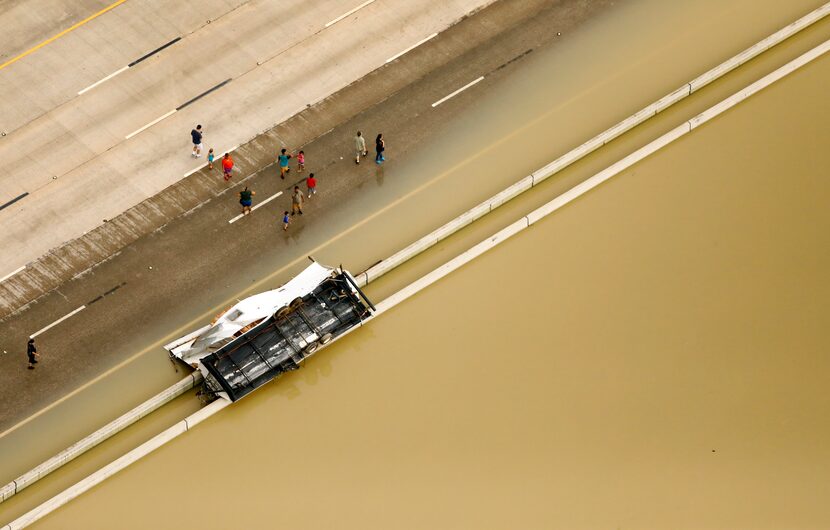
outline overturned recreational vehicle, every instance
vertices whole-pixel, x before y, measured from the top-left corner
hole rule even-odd
[[[371,316],[374,307],[361,291],[350,273],[340,268],[329,268],[314,262],[282,287],[246,298],[218,315],[211,323],[165,346],[172,356],[201,371],[208,391],[235,401],[287,371],[294,370],[320,347],[339,337]]]

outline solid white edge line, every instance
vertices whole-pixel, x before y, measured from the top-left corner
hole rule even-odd
[[[368,5],[374,2],[376,0],[367,0],[362,4],[358,6],[338,17],[325,24],[325,29],[349,16]]]
[[[483,80],[485,76],[480,76],[480,77],[455,91],[441,99],[435,102],[430,105],[434,108],[446,101],[457,95],[463,91],[473,86]]]
[[[24,265],[13,271],[2,278],[0,278],[0,283],[10,278],[20,272],[26,268],[26,266]]]
[[[85,309],[87,306],[83,305],[57,320],[45,327],[31,335],[30,334],[30,338],[34,338],[55,326],[79,312]]]
[[[418,42],[386,60],[386,63],[389,63],[409,52],[421,45],[430,40],[438,35],[438,32],[432,34]]]
[[[174,109],[167,113],[131,133],[126,136],[125,139],[129,139],[134,136],[138,134],[144,130],[152,126],[173,114],[177,111]]]
[[[200,170],[207,166],[207,160],[205,163],[189,171],[183,175],[183,178],[187,177]],[[217,151],[224,153],[230,153],[237,149],[240,145],[237,145],[225,151]],[[216,159],[221,162],[221,158]]]
[[[78,92],[77,94],[81,95],[90,90],[110,79],[118,75],[128,69],[129,69],[129,66],[125,66],[120,69],[105,77]]]
[[[262,206],[266,204],[276,198],[282,195],[284,193],[281,191],[259,203],[251,208],[251,212]],[[230,225],[231,224],[245,216],[244,214],[240,214],[228,221]]]

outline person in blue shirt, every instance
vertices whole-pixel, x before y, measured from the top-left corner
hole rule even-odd
[[[289,160],[293,156],[287,153],[287,149],[283,148],[278,156],[278,163],[280,171],[280,175],[282,179],[285,179],[285,175],[290,171],[289,164]]]

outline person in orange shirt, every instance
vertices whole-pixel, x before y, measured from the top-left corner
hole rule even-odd
[[[225,153],[222,161],[222,165],[224,174],[224,180],[227,181],[231,178],[231,174],[234,164],[234,163],[229,153]]]

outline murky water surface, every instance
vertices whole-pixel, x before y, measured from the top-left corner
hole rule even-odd
[[[38,528],[262,527],[321,528],[827,528],[830,524],[826,495],[830,482],[830,399],[826,391],[830,318],[830,193],[826,87],[830,81],[830,57],[825,57],[782,81],[570,205],[321,353],[302,369],[251,395],[42,521]]]
[[[320,356],[303,371],[238,404],[204,427],[45,520],[43,527],[125,527],[118,514],[128,514],[136,527],[175,525],[199,507],[209,510],[193,523],[208,528],[276,523],[288,526],[486,527],[603,524],[647,526],[658,505],[675,528],[694,502],[712,512],[711,526],[723,526],[737,507],[757,503],[818,517],[805,488],[827,475],[818,440],[827,401],[794,383],[805,363],[812,367],[807,379],[826,373],[818,359],[808,359],[828,297],[818,266],[827,266],[823,233],[830,224],[812,207],[828,198],[817,182],[800,185],[803,195],[789,196],[773,186],[827,165],[817,154],[827,143],[825,98],[815,90],[827,84],[827,60],[809,69],[813,85],[785,81],[786,94],[758,97],[760,108],[713,124],[721,136],[695,134],[693,155],[674,147],[666,170],[646,189],[616,183],[574,205],[575,221],[554,220],[535,231],[528,249],[515,242],[443,283]],[[549,49],[535,51],[515,76],[480,99],[424,149],[436,174],[425,180],[423,159],[406,161],[331,215],[343,222],[310,229],[291,251],[302,257],[340,225],[359,227],[314,251],[319,260],[362,269],[701,72],[821,4],[812,0],[758,3],[754,0],[670,2],[644,0],[625,2]],[[830,36],[824,22],[650,122],[410,264],[369,289],[378,300],[522,214],[685,119]],[[160,347],[120,345],[144,353],[122,369],[0,441],[0,473],[7,481],[172,382]],[[0,524],[36,505],[159,431],[197,405],[193,399],[172,405],[1,506]],[[181,335],[171,331],[207,309],[197,303],[167,328],[146,330],[152,342]],[[264,259],[254,277],[270,277],[257,291],[285,282],[294,270],[273,274],[273,264]],[[647,227],[613,217],[618,203],[628,206]],[[815,290],[808,301],[784,282],[796,279]],[[584,505],[600,502],[607,519],[590,519]],[[205,500],[217,491],[230,492],[223,510]],[[682,435],[709,447],[703,457],[690,445],[676,444]],[[732,293],[719,278],[717,265],[743,290]],[[736,241],[709,238],[736,223]],[[735,501],[734,490],[755,486],[753,500]],[[735,526],[759,527],[765,520],[734,516]],[[726,165],[757,160],[764,163],[756,172]],[[680,251],[694,268],[690,271],[667,258]],[[392,201],[395,206],[365,218],[375,204]],[[684,210],[687,221],[676,226],[666,219]],[[675,285],[662,269],[670,270],[687,283]],[[780,486],[761,493],[759,479]],[[711,152],[731,139],[732,152]],[[781,312],[771,327],[768,305]],[[797,244],[814,247],[811,256],[802,255]],[[688,423],[701,422],[701,433],[690,433]],[[666,202],[672,193],[688,194],[676,203]],[[621,232],[611,241],[598,228]],[[785,214],[811,218],[802,226]],[[797,474],[811,468],[813,483]]]

